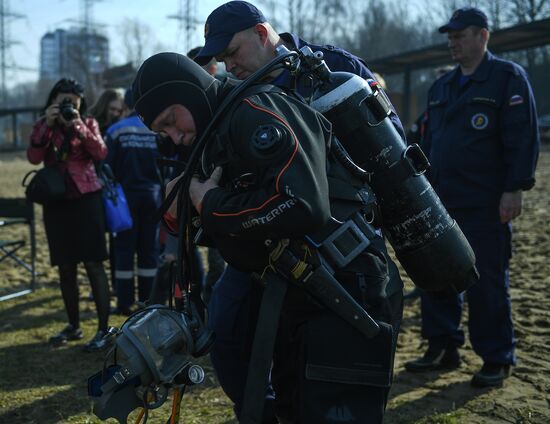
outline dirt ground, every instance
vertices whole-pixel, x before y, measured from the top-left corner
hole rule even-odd
[[[396,372],[385,423],[445,423],[550,423],[550,300],[549,296],[550,274],[550,146],[545,145],[540,157],[535,188],[526,194],[523,215],[514,222],[514,256],[511,267],[511,292],[517,344],[518,364],[500,389],[474,389],[469,384],[472,374],[480,368],[481,362],[467,342],[462,351],[464,362],[460,369],[448,373],[409,374],[403,368],[404,362],[421,355],[424,349],[419,333],[419,300],[407,303],[396,359]],[[50,266],[41,218],[41,208],[36,208],[39,252],[38,257],[39,289],[29,296],[0,303],[0,423],[53,423],[57,422],[88,423],[98,422],[91,413],[90,404],[86,397],[86,378],[102,366],[102,355],[84,355],[76,345],[54,350],[46,345],[47,337],[64,325],[64,313],[56,283],[57,273]],[[219,388],[207,361],[202,361],[208,373],[207,383],[192,390],[184,399],[183,423],[234,423],[229,402]],[[20,183],[22,176],[33,167],[25,161],[23,155],[0,153],[0,197],[21,197],[23,193]],[[26,283],[29,276],[5,260],[0,265],[0,295]],[[82,300],[83,329],[90,338],[94,328],[93,304]],[[167,408],[153,412],[150,422],[164,422],[167,417]],[[9,238],[26,233],[20,229],[1,229],[0,238]],[[83,296],[89,292],[84,274],[79,274]],[[113,324],[121,324],[115,317]]]

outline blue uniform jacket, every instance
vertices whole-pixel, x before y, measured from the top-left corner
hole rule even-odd
[[[305,46],[309,46],[314,51],[322,51],[327,65],[333,71],[352,73],[366,79],[376,79],[362,59],[340,48],[330,45],[317,45],[309,43],[290,33],[281,33],[280,36],[284,42],[293,44],[298,50]],[[272,81],[271,84],[282,87],[287,87],[293,89],[307,100],[313,93],[313,88],[310,82],[305,77],[297,80],[292,77],[288,71],[285,71]],[[403,127],[395,111],[390,117],[392,121],[402,138],[405,138]]]
[[[496,57],[488,52],[468,82],[460,87],[461,72],[459,67],[439,78],[428,91],[428,118],[423,147],[431,163],[430,176],[432,185],[447,208],[464,208],[498,206],[502,193],[530,189],[535,183],[534,175],[539,149],[539,137],[534,97],[525,72],[519,65]]]
[[[156,159],[160,156],[157,149],[156,139],[157,135],[146,127],[135,113],[119,121],[108,128],[105,139],[108,149],[108,154],[106,161],[111,167],[116,178],[125,191],[160,191],[160,179]]]

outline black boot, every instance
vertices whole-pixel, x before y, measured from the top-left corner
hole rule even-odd
[[[68,324],[65,328],[55,335],[49,338],[49,342],[52,346],[57,347],[67,344],[67,341],[74,340],[78,340],[83,338],[83,334],[80,328],[76,328],[72,325]]]
[[[498,386],[502,385],[504,379],[510,376],[510,364],[484,363],[480,371],[477,372],[473,377],[471,381],[472,386],[481,388],[486,387],[491,387]]]
[[[87,343],[85,344],[83,349],[88,352],[100,351],[110,346],[111,344],[111,338],[108,336],[106,331],[102,330],[98,330],[94,337]]]
[[[421,358],[405,363],[405,370],[412,372],[421,372],[441,369],[448,370],[452,370],[458,368],[460,365],[460,356],[457,347],[447,348],[437,348],[430,346],[425,354]]]

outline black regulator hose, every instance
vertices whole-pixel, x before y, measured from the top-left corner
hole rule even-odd
[[[363,169],[354,162],[346,150],[336,137],[333,137],[331,150],[334,156],[338,161],[349,172],[355,177],[366,183],[370,182],[371,176],[373,174]]]

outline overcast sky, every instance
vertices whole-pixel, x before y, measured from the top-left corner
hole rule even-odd
[[[23,19],[9,19],[9,37],[19,44],[12,45],[7,53],[6,60],[7,64],[36,69],[34,71],[8,70],[7,78],[8,86],[38,78],[40,39],[46,32],[61,28],[67,29],[76,25],[75,21],[81,20],[84,0],[3,0],[9,7],[9,12],[24,15]],[[171,50],[185,53],[184,34],[178,38],[178,21],[166,17],[178,13],[181,1],[177,0],[104,0],[95,2],[92,9],[94,21],[106,25],[103,32],[110,38],[110,60],[112,64],[121,64],[125,62],[124,54],[116,28],[126,18],[136,18],[147,23],[155,32],[156,40]],[[195,17],[203,23],[210,12],[226,1],[210,0],[195,0]],[[203,44],[203,24],[197,24],[192,45]],[[251,3],[260,4],[252,0]]]

